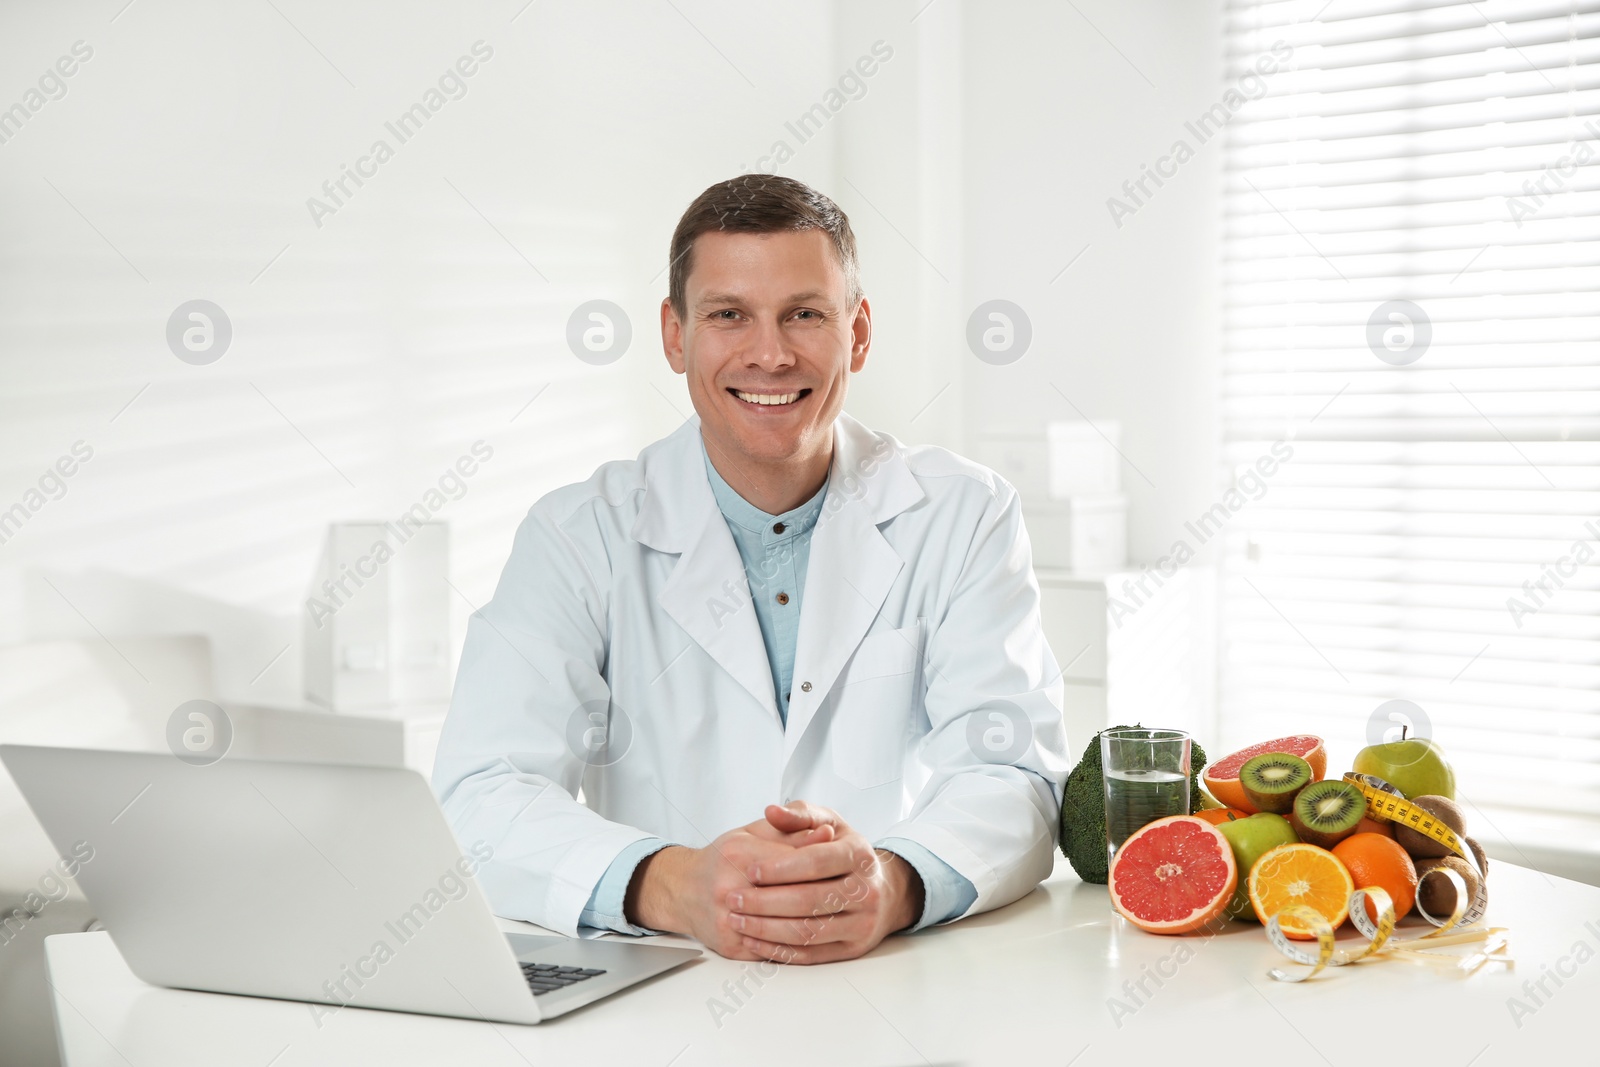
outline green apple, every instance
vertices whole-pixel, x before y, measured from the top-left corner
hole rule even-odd
[[[1455,776],[1452,768],[1437,745],[1431,739],[1411,738],[1366,746],[1357,753],[1352,768],[1356,773],[1374,775],[1392,784],[1408,799],[1426,795],[1436,795],[1455,800]]]
[[[1227,911],[1230,918],[1256,918],[1248,896],[1248,878],[1251,867],[1268,851],[1283,844],[1296,843],[1298,839],[1288,819],[1273,813],[1257,813],[1245,818],[1219,823],[1216,828],[1226,837],[1234,853],[1238,870],[1238,887]]]

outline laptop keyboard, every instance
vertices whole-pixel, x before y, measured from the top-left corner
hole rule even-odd
[[[607,972],[603,969],[583,968],[571,966],[535,963],[521,963],[520,966],[531,990],[535,996],[566,987]]]

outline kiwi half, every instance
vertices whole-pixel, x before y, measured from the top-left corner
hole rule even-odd
[[[1480,886],[1479,876],[1464,859],[1452,854],[1445,858],[1426,858],[1416,861],[1415,867],[1419,877],[1417,903],[1429,914],[1440,920],[1448,918],[1457,904],[1455,888],[1443,877],[1429,877],[1436,871],[1442,869],[1452,870],[1460,876],[1465,884],[1470,902],[1476,898]]]
[[[1366,800],[1360,791],[1350,784],[1335,780],[1323,780],[1303,787],[1295,797],[1289,818],[1293,828],[1300,841],[1330,850],[1341,841],[1355,833],[1367,811]]]
[[[1245,762],[1239,773],[1239,781],[1244,792],[1258,811],[1284,815],[1292,810],[1296,795],[1314,780],[1314,775],[1307,761],[1295,755],[1284,753],[1262,753]]]

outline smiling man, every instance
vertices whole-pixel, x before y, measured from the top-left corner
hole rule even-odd
[[[520,528],[494,599],[472,617],[433,781],[458,836],[494,846],[478,877],[499,913],[574,935],[579,927],[687,934],[727,957],[809,963],[859,957],[892,933],[950,921],[1017,900],[1050,872],[1066,764],[1059,671],[1040,629],[1039,596],[1016,492],[995,474],[936,446],[906,446],[843,413],[850,377],[866,365],[872,327],[849,220],[829,198],[792,179],[754,174],[711,186],[688,207],[673,236],[661,326],[666,359],[686,380],[696,415],[667,437],[537,501]]]

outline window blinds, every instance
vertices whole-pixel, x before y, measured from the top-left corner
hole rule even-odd
[[[1227,82],[1250,98],[1226,126],[1224,177],[1224,451],[1227,483],[1266,487],[1229,520],[1222,558],[1222,725],[1230,743],[1307,729],[1364,743],[1388,724],[1372,718],[1384,701],[1404,698],[1453,760],[1467,800],[1489,810],[1577,814],[1592,843],[1600,828],[1600,164],[1600,0],[1313,0],[1230,0],[1225,12]],[[1294,451],[1268,480],[1243,476],[1279,440]],[[1248,74],[1275,45],[1290,55],[1265,78]]]

